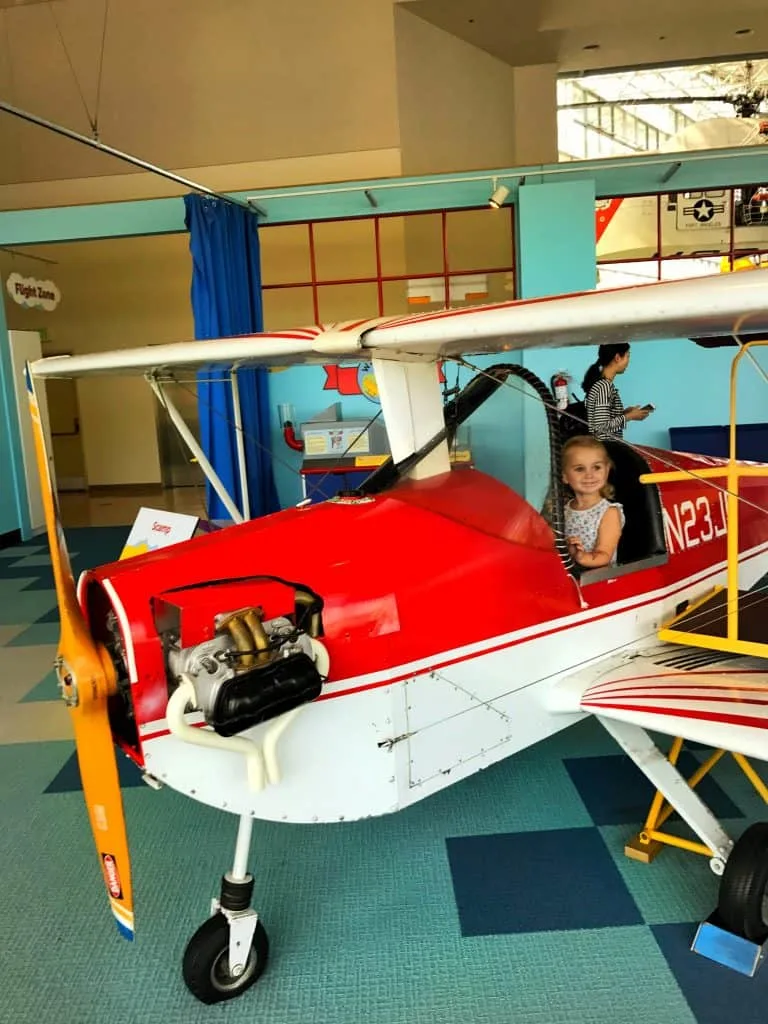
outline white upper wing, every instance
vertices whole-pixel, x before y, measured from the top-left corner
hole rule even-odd
[[[376,357],[395,359],[423,358],[432,359],[456,355],[615,342],[768,332],[768,269],[708,278],[642,285],[621,289],[518,301],[402,317],[390,317],[249,336],[134,348],[86,355],[44,358],[31,366],[35,377],[72,377],[96,374],[174,374],[178,370],[199,370],[211,367],[282,366],[310,362],[366,361]]]

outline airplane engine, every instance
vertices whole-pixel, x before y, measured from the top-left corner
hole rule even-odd
[[[283,615],[263,622],[259,609],[252,607],[216,617],[216,634],[209,640],[184,648],[172,639],[166,650],[169,678],[187,677],[193,682],[198,705],[208,723],[221,736],[232,736],[311,701],[319,695],[324,680],[318,642]]]

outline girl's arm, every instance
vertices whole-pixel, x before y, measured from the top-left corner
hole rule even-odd
[[[601,520],[595,545],[591,552],[579,551],[572,553],[575,561],[580,565],[587,568],[595,568],[604,566],[610,563],[617,548],[622,532],[621,516],[618,508],[612,506],[607,509]]]

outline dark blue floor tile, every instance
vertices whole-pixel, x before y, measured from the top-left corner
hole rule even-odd
[[[697,927],[697,923],[675,923],[653,926],[652,931],[671,969],[699,1024],[721,1024],[725,1021],[736,1021],[740,1024],[764,1024],[768,1018],[768,968],[751,979],[692,952],[690,948]]]
[[[462,934],[466,936],[593,928],[642,924],[642,917],[597,829],[577,828],[483,836],[448,838],[446,842]]]
[[[46,567],[25,567],[11,568],[2,564],[0,559],[0,577],[7,579],[28,579],[32,580],[23,586],[23,591],[49,590],[55,589],[55,583],[52,570]]]
[[[55,589],[55,581],[52,573],[46,573],[45,575],[39,576],[33,581],[24,587],[24,591],[37,591],[46,590],[50,591]]]
[[[66,530],[67,547],[70,552],[73,572],[76,579],[83,571],[118,559],[130,530],[130,526],[73,528]],[[22,550],[16,558],[0,558],[0,578],[36,578],[24,588],[29,590],[54,589],[54,580],[52,570],[49,564],[39,565],[13,565],[9,563],[23,559],[24,554]],[[20,550],[28,546],[31,553],[37,555],[48,551],[47,542],[36,537],[32,541],[20,546]]]
[[[66,530],[67,545],[72,554],[73,569],[76,576],[84,570],[108,563],[118,559],[130,531],[130,525],[93,528],[72,528]]]
[[[596,825],[641,825],[646,818],[654,793],[653,787],[644,774],[627,758],[622,755],[564,759],[564,764],[585,805]],[[696,788],[717,818],[743,818],[744,814],[711,777],[706,777]],[[689,778],[701,763],[691,754],[683,750],[678,763],[683,774]]]
[[[42,616],[35,620],[36,624],[45,623],[58,623],[60,620],[58,606],[55,606],[48,611]]]
[[[76,754],[74,752],[43,792],[48,793],[56,793],[82,791],[82,786]],[[118,771],[122,787],[133,787],[143,785],[139,768],[119,750],[117,756]]]
[[[44,701],[53,701],[61,699],[56,673],[53,669],[21,699],[19,703],[37,702]]]

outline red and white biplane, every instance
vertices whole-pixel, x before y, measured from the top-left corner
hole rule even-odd
[[[729,543],[739,564],[739,587],[749,589],[768,572],[768,483],[754,471],[736,499],[724,461],[609,442],[617,494],[627,516],[617,567],[583,571],[573,564],[564,541],[559,422],[549,391],[527,370],[503,363],[482,371],[445,406],[435,363],[478,353],[656,339],[741,335],[768,331],[768,270],[704,281],[686,281],[271,334],[39,360],[28,371],[61,621],[58,676],[73,721],[85,798],[111,908],[121,932],[132,938],[134,923],[130,865],[114,743],[150,780],[239,817],[234,863],[223,879],[216,911],[191,938],[182,963],[185,982],[198,998],[209,1003],[239,995],[259,978],[268,956],[267,932],[252,905],[248,855],[253,818],[293,822],[334,822],[391,813],[416,802],[594,713],[700,838],[730,895],[721,904],[730,928],[753,939],[768,934],[762,899],[768,872],[768,842],[763,831],[739,851],[699,797],[650,739],[649,729],[768,760],[768,681],[763,660],[707,652],[681,667],[679,647],[658,640],[658,629],[726,580]],[[203,369],[357,361],[373,363],[392,454],[358,490],[247,522],[164,549],[93,569],[73,581],[48,470],[35,390],[47,379],[102,374],[144,374],[153,387]],[[549,430],[549,492],[544,512],[479,467],[451,464],[451,440],[475,408],[518,377],[539,394]],[[678,477],[643,484],[649,472]],[[722,608],[707,621],[730,619]]]

